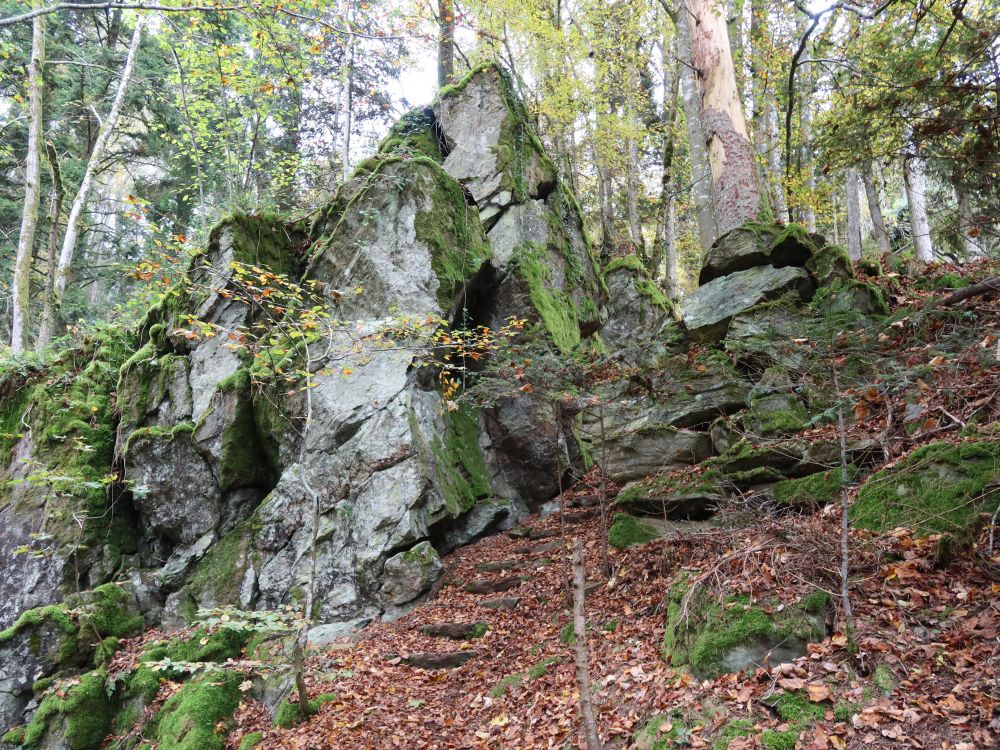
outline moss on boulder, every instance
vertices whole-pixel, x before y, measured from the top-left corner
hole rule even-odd
[[[883,531],[902,526],[915,529],[924,534],[937,533],[960,534],[972,523],[980,512],[994,507],[987,503],[987,488],[1000,478],[1000,442],[973,441],[955,445],[942,442],[933,443],[918,449],[891,468],[882,470],[871,476],[860,489],[851,510],[852,523],[861,528]]]
[[[626,513],[617,513],[614,517],[608,532],[608,541],[609,545],[618,549],[624,549],[649,542],[659,537],[656,528]]]
[[[686,575],[677,579],[668,594],[666,630],[663,643],[664,656],[675,666],[686,665],[700,678],[713,678],[723,673],[738,671],[758,662],[768,653],[772,664],[790,660],[805,653],[805,643],[822,639],[825,635],[823,613],[817,610],[819,598],[809,597],[790,607],[766,607],[743,596],[730,596],[721,601],[699,590],[689,595],[689,583]]]
[[[37,710],[25,729],[23,744],[24,750],[34,750],[50,746],[50,740],[58,738],[68,750],[98,750],[112,727],[113,709],[106,687],[107,673],[103,670],[95,670],[52,687],[42,699]]]

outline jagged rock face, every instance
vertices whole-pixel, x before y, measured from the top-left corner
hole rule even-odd
[[[714,279],[698,289],[686,298],[682,306],[682,315],[686,328],[693,338],[699,341],[714,342],[724,338],[730,322],[735,315],[760,303],[780,297],[789,292],[795,292],[804,302],[810,299],[814,290],[814,285],[807,271],[802,268],[791,267],[775,268],[771,266],[758,266]]]
[[[655,365],[666,353],[684,343],[683,330],[675,319],[672,306],[634,255],[619,261],[613,261],[605,271],[605,281],[608,293],[607,318],[600,331],[601,339],[611,352],[622,353],[629,361],[649,366]]]

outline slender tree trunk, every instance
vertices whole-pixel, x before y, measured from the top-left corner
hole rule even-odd
[[[800,214],[800,221],[808,231],[815,232],[817,228],[814,204],[816,186],[813,160],[812,131],[813,112],[812,103],[812,85],[813,77],[810,48],[807,44],[800,59],[799,70],[799,87],[800,93],[798,109],[799,113],[800,141],[800,169],[803,191]],[[786,158],[790,159],[792,154],[787,154]],[[804,24],[799,31],[804,32]]]
[[[450,82],[454,74],[454,37],[455,27],[454,4],[453,0],[438,0],[438,22],[439,26],[438,45],[438,86],[443,87]]]
[[[862,253],[861,218],[858,169],[851,167],[846,170],[845,177],[848,252],[852,261],[860,260]]]
[[[58,241],[64,191],[57,153],[52,143],[46,143],[47,160],[53,185],[49,208],[50,224],[47,248],[47,257],[42,316],[38,335],[35,346],[37,351],[41,351],[49,344],[54,332],[55,316],[53,291],[57,264]]]
[[[926,186],[925,165],[921,157],[916,154],[909,154],[904,158],[903,167],[906,192],[909,208],[911,232],[916,259],[922,263],[931,263],[934,259],[931,237],[931,231],[926,202]]]
[[[696,86],[700,96],[701,115],[715,191],[715,200],[720,232],[726,232],[760,216],[766,204],[759,187],[755,159],[739,95],[723,6],[720,0],[687,0],[693,65],[697,72]]]
[[[97,138],[88,160],[80,186],[72,205],[67,222],[54,284],[55,313],[60,315],[78,238],[81,220],[97,170],[111,137],[116,129],[135,64],[142,35],[144,16],[139,15],[136,20],[133,34],[125,64],[121,74],[113,103],[99,130]]]
[[[44,81],[43,74],[45,55],[45,28],[44,15],[33,18],[31,59],[28,66],[29,98],[28,137],[25,177],[25,190],[21,225],[15,259],[13,278],[13,298],[11,344],[13,352],[19,354],[26,350],[28,340],[28,328],[31,262],[34,250],[34,240],[37,226],[40,195],[41,163],[41,152],[43,147],[42,118]]]
[[[353,71],[355,52],[355,44],[352,36],[348,42],[347,61],[342,75],[341,106],[343,121],[343,135],[341,156],[342,176],[344,183],[350,178],[351,168],[350,157],[351,137],[353,125]],[[348,19],[350,19],[353,5],[349,5],[348,12]]]
[[[958,227],[967,261],[985,258],[985,252],[977,240],[978,235],[976,222],[969,193],[959,180],[955,180],[954,185],[957,201]]]
[[[891,250],[890,241],[883,215],[879,193],[874,181],[870,163],[866,163],[862,167],[861,174],[866,196],[869,211],[873,227],[873,235],[881,255],[888,255]]]
[[[680,84],[688,135],[691,166],[692,195],[697,211],[700,243],[703,251],[708,252],[719,233],[715,207],[714,187],[707,153],[705,131],[702,122],[701,111],[694,73],[692,55],[689,13],[681,11],[678,18],[678,46],[680,61]]]
[[[766,105],[765,113],[766,141],[766,147],[765,159],[767,178],[767,182],[775,216],[783,219],[787,216],[788,210],[783,183],[784,170],[781,157],[781,141],[779,133],[779,120],[777,108],[773,100],[769,100]]]
[[[575,668],[578,687],[581,721],[587,750],[603,750],[598,731],[592,693],[589,663],[589,651],[587,641],[585,603],[586,582],[581,540],[574,536],[572,556],[574,587],[573,606],[575,642],[574,647]]]
[[[638,144],[634,138],[629,138],[627,143],[628,157],[628,169],[626,182],[627,202],[627,209],[631,240],[636,252],[642,257],[645,253],[645,245],[640,222],[638,205],[640,184],[640,170]]]
[[[666,256],[666,269],[665,276],[669,285],[668,296],[674,298],[676,294],[675,200],[676,181],[674,177],[673,162],[675,147],[675,123],[677,114],[679,66],[668,67],[667,45],[663,44],[663,113],[661,124],[663,131],[661,173],[661,193],[658,223],[653,255],[650,266],[654,277],[659,278],[661,262]]]

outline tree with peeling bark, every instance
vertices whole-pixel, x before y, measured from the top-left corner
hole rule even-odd
[[[717,0],[687,0],[685,7],[691,38],[692,62],[699,99],[701,117],[715,191],[715,203],[720,232],[725,232],[749,221],[764,217],[769,211],[759,186],[753,149],[739,95],[723,5]]]

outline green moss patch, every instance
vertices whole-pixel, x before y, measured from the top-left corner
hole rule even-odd
[[[275,714],[274,722],[276,727],[287,729],[291,728],[302,721],[305,717],[300,709],[300,704],[296,702],[292,702],[286,699],[279,706]],[[316,713],[323,704],[336,700],[336,696],[332,694],[323,694],[309,700],[309,715]]]
[[[379,146],[379,154],[397,153],[426,156],[439,163],[445,161],[436,131],[436,119],[430,107],[412,109],[402,116]]]
[[[699,678],[712,678],[726,671],[729,652],[736,647],[759,647],[766,652],[781,645],[819,640],[825,635],[819,622],[822,618],[812,611],[819,600],[810,599],[790,607],[766,609],[744,597],[733,596],[720,601],[699,590],[687,597],[689,584],[685,575],[677,580],[668,594],[666,630],[663,643],[664,655],[675,666],[688,665]],[[683,609],[686,600],[687,612]]]
[[[515,251],[512,261],[517,273],[526,285],[530,299],[541,320],[545,330],[555,345],[565,354],[569,353],[580,343],[580,329],[576,306],[565,292],[557,289],[552,289],[550,284],[551,270],[546,263],[547,252],[546,248],[528,243]]]
[[[218,671],[192,679],[166,701],[155,720],[157,745],[158,750],[222,750],[225,746],[225,728],[240,702],[241,696],[238,686],[242,679],[240,674]]]
[[[954,445],[938,442],[920,448],[889,469],[881,470],[869,478],[859,491],[850,513],[855,526],[876,531],[886,531],[900,526],[915,529],[923,534],[938,533],[958,534],[965,530],[982,511],[994,508],[987,505],[986,489],[1000,477],[1000,442],[971,442]]]
[[[489,473],[479,445],[479,425],[476,413],[464,405],[456,411],[446,411],[443,416],[445,427],[442,437],[433,436],[430,448],[434,460],[433,465],[438,487],[443,494],[447,511],[455,517],[469,510],[480,500],[492,494]]]
[[[42,699],[38,709],[25,729],[24,748],[28,750],[48,746],[48,739],[60,738],[69,750],[98,750],[112,727],[113,711],[105,686],[107,676],[105,670],[96,670],[56,687]]]
[[[649,524],[643,522],[628,514],[618,513],[614,517],[608,532],[608,542],[612,547],[623,549],[652,541],[659,536],[657,530]]]
[[[773,499],[778,505],[803,508],[821,506],[839,500],[843,486],[841,470],[837,467],[801,478],[781,481],[774,486],[773,493]]]

